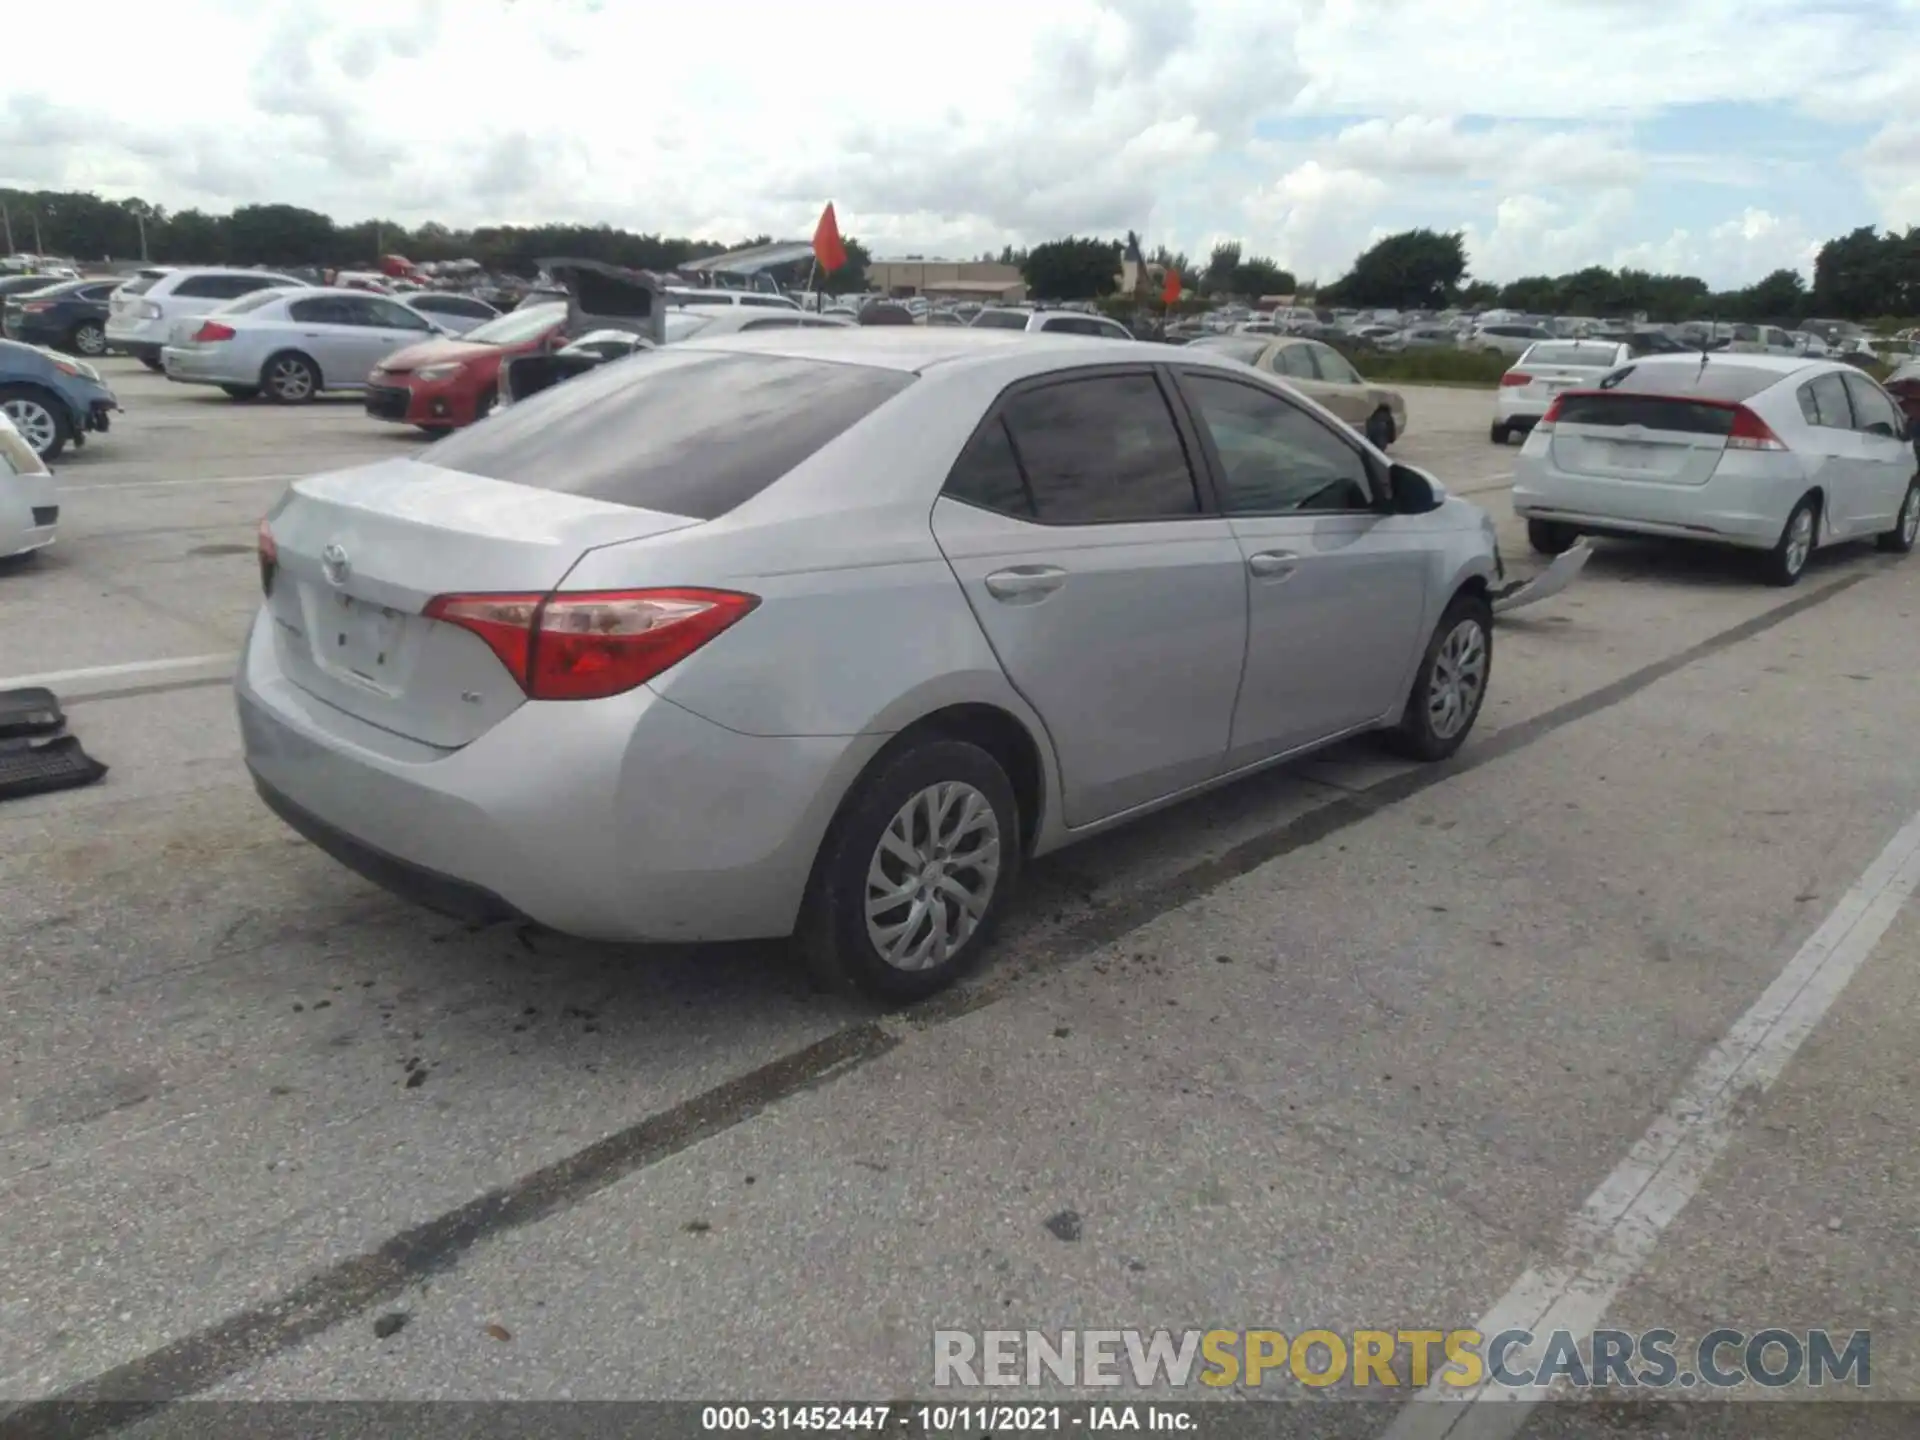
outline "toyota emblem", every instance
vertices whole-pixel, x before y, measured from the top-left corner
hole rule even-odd
[[[341,545],[334,543],[326,546],[322,552],[321,559],[324,572],[330,583],[337,587],[344,586],[351,572],[351,564],[347,553]]]

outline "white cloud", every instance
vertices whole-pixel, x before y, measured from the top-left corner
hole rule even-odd
[[[969,254],[1068,232],[1142,235],[1199,254],[1216,235],[1312,276],[1331,278],[1380,232],[1418,224],[1467,229],[1476,272],[1519,275],[1655,252],[1733,282],[1729,267],[1793,262],[1806,236],[1779,175],[1737,156],[1649,154],[1632,120],[1680,102],[1775,100],[1856,125],[1865,113],[1886,127],[1858,156],[1861,215],[1821,214],[1823,233],[1876,219],[1920,221],[1920,171],[1905,150],[1920,122],[1920,58],[1887,39],[1920,32],[1920,0],[1531,0],[1519,24],[1511,0],[987,0],[960,12],[859,0],[813,0],[797,23],[774,25],[758,0],[708,0],[691,25],[663,26],[656,6],[576,0],[171,0],[167,24],[142,27],[138,42],[96,45],[83,72],[10,70],[0,82],[0,185],[139,195],[177,209],[286,200],[337,216],[462,224],[582,221],[717,238],[807,234],[823,200],[834,199],[846,229],[878,249]],[[1722,217],[1693,236],[1643,202],[1653,179],[1715,179]],[[1344,119],[1318,142],[1257,140],[1290,118]],[[1782,218],[1747,235],[1749,209]]]

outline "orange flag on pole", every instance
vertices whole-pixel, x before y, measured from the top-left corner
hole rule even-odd
[[[846,265],[847,255],[838,227],[834,206],[830,201],[826,206],[816,227],[812,242],[813,253],[821,269],[831,273]]]
[[[1181,279],[1177,271],[1169,270],[1161,298],[1166,306],[1171,307],[1177,303],[1181,297],[1182,292]]]

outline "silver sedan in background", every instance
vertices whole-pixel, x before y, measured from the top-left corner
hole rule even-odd
[[[182,321],[160,356],[166,378],[181,383],[216,386],[235,399],[247,400],[263,394],[278,403],[303,403],[323,392],[362,389],[370,371],[390,354],[445,332],[435,321],[394,299],[352,289],[316,287],[257,291],[208,314]]]
[[[964,328],[794,328],[677,343],[546,389],[419,454],[295,481],[260,527],[263,597],[235,682],[245,756],[262,798],[296,830],[376,882],[454,915],[531,921],[589,939],[683,941],[792,936],[822,979],[907,1002],[947,985],[980,955],[1027,859],[1357,732],[1384,730],[1411,757],[1442,760],[1467,738],[1487,693],[1499,562],[1490,518],[1275,380],[1224,358],[1174,347]]]

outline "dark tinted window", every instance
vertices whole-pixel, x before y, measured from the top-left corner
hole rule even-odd
[[[1816,377],[1798,390],[1797,397],[1804,418],[1811,424],[1829,428],[1852,429],[1853,417],[1842,376],[1835,372]]]
[[[1702,402],[1668,396],[1600,393],[1562,395],[1558,423],[1572,425],[1617,427],[1640,426],[1648,429],[1716,436],[1730,435],[1736,412],[1731,404]]]
[[[118,282],[88,283],[79,292],[81,298],[94,302],[106,302],[117,287]]]
[[[1034,505],[1002,419],[997,418],[970,441],[955,464],[943,490],[951,498],[997,512],[1027,518],[1034,516]]]
[[[1902,432],[1903,422],[1892,401],[1876,386],[1864,377],[1853,373],[1843,375],[1846,390],[1851,401],[1856,428],[1864,431],[1874,426],[1880,426],[1896,435]]]
[[[263,289],[291,283],[282,277],[265,275],[207,274],[187,276],[175,287],[173,293],[184,298],[213,298],[232,299]]]
[[[998,311],[984,311],[971,322],[976,326],[984,328],[998,328],[1018,330],[1026,330],[1028,323],[1028,316],[1020,312]]]
[[[890,370],[782,357],[671,350],[658,351],[647,365],[606,365],[496,413],[486,424],[459,432],[421,452],[426,463],[495,479],[698,519],[714,519],[750,499],[914,382],[911,375]]]
[[[1222,506],[1230,513],[1283,513],[1295,511],[1347,511],[1371,509],[1368,472],[1361,454],[1324,424],[1276,396],[1248,384],[1188,372],[1181,384],[1212,438],[1224,472]]]
[[[1047,319],[1044,323],[1044,329],[1050,332],[1089,336],[1107,337],[1111,333],[1096,320],[1075,316],[1055,316]]]
[[[333,296],[317,296],[291,302],[288,307],[289,318],[298,323],[349,325],[359,323],[354,317],[347,297]]]
[[[1050,385],[1016,395],[1003,410],[1042,521],[1065,524],[1137,521],[1191,516],[1200,510],[1192,475],[1173,417],[1155,380],[1148,375],[1098,377]]]
[[[1632,363],[1612,372],[1598,382],[1599,388],[1624,394],[1686,397],[1736,403],[1745,401],[1784,379],[1781,371],[1740,364],[1738,358],[1715,356],[1702,363],[1684,359],[1668,362]]]

